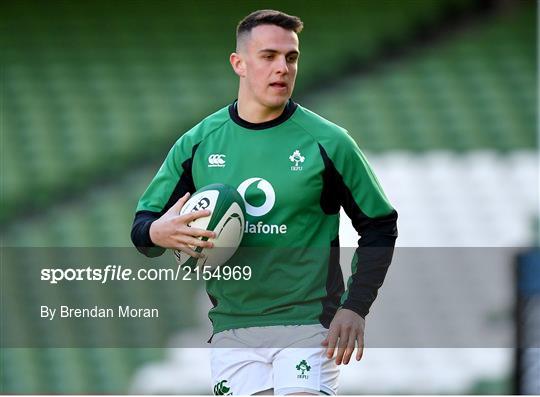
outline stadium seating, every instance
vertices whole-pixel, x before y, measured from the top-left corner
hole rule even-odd
[[[424,151],[441,149],[458,151],[494,149],[502,152],[535,147],[536,111],[536,50],[534,41],[529,39],[535,36],[535,16],[533,12],[524,11],[483,21],[471,28],[460,30],[444,38],[438,46],[414,49],[407,59],[388,63],[368,74],[349,78],[334,87],[324,95],[305,97],[305,103],[331,120],[340,120],[364,149],[373,151],[394,150]]]
[[[23,211],[22,202],[36,212],[60,198],[83,192],[90,183],[98,183],[128,171],[133,166],[160,156],[178,136],[202,116],[230,102],[234,97],[236,80],[227,63],[228,54],[233,50],[234,40],[233,29],[239,16],[252,11],[252,3],[244,1],[232,7],[227,3],[162,2],[150,8],[142,2],[57,3],[54,7],[42,2],[21,1],[3,4],[3,19],[6,31],[17,33],[2,36],[5,91],[3,131],[6,157],[6,179],[0,221],[8,221]],[[417,24],[435,21],[446,8],[468,9],[472,3],[460,0],[447,0],[437,3],[412,1],[404,8],[392,1],[355,3],[338,1],[330,10],[323,2],[297,2],[293,7],[284,2],[274,4],[302,15],[306,24],[302,42],[302,78],[298,83],[297,92],[334,77],[352,59],[367,59],[378,51],[381,41],[404,41]],[[344,33],[355,40],[342,40]]]

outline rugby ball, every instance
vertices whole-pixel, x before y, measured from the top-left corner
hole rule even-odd
[[[191,222],[188,226],[212,231],[216,233],[215,239],[209,239],[214,244],[213,248],[192,247],[195,251],[204,253],[205,257],[197,259],[179,250],[175,250],[174,254],[177,262],[182,265],[214,268],[227,262],[236,251],[242,240],[245,222],[245,205],[243,199],[236,189],[226,184],[210,184],[196,191],[185,204],[180,211],[180,215],[201,210],[211,210],[210,216],[202,217]],[[205,236],[202,240],[208,240]]]

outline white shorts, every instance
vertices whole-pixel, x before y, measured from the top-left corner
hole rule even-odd
[[[211,344],[211,377],[215,395],[249,395],[272,389],[276,395],[282,395],[303,392],[332,395],[336,395],[339,373],[339,369],[334,360],[328,359],[321,344],[328,332],[321,324],[309,325],[254,327],[228,330],[214,335]]]

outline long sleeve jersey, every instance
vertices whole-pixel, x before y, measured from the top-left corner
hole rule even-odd
[[[146,256],[160,256],[165,250],[155,246],[149,238],[150,224],[163,214],[187,192],[192,192],[211,183],[223,183],[236,187],[244,200],[246,208],[246,223],[241,248],[252,251],[241,259],[252,268],[251,280],[226,280],[210,279],[205,286],[214,306],[209,313],[215,331],[255,326],[316,324],[321,323],[327,328],[339,307],[347,308],[365,317],[377,295],[391,262],[397,231],[397,213],[390,204],[365,157],[347,131],[290,100],[280,117],[271,121],[254,124],[240,118],[234,103],[209,116],[179,138],[170,151],[161,167],[139,201],[132,230],[132,242]],[[349,217],[360,237],[352,263],[352,275],[345,286],[339,260],[339,217],[341,207]],[[228,262],[234,266],[234,257]]]

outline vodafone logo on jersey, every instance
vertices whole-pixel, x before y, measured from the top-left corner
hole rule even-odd
[[[250,178],[241,183],[237,189],[240,194],[244,200],[246,208],[246,212],[250,215],[258,217],[262,216],[268,213],[273,207],[275,203],[275,192],[271,184],[263,178]],[[256,187],[264,192],[265,196],[265,202],[260,206],[256,207],[249,204],[246,199],[245,195],[248,188],[255,183],[257,183]]]
[[[276,199],[274,188],[269,181],[259,177],[253,177],[244,181],[238,186],[237,190],[244,200],[246,211],[248,214],[254,217],[260,217],[270,212],[274,206]],[[287,225],[266,224],[261,221],[254,223],[250,223],[246,218],[245,227],[245,233],[267,234],[283,234],[287,233]],[[264,203],[256,207],[247,202],[246,197],[246,191],[253,185],[264,193],[265,197]]]

